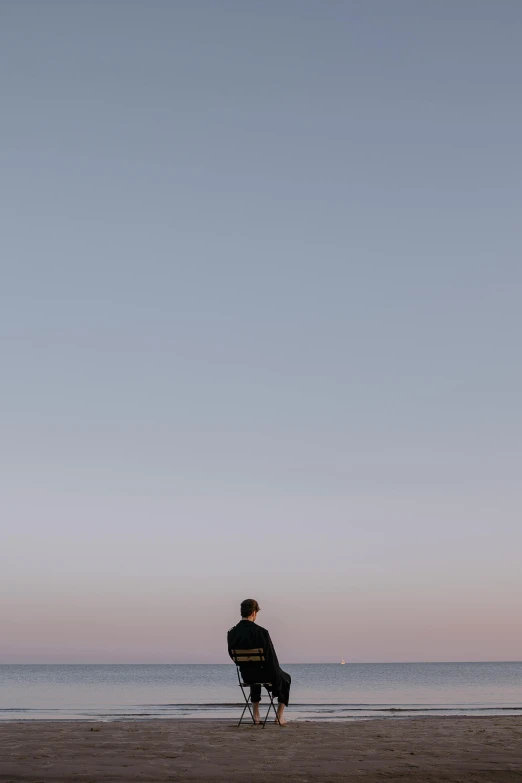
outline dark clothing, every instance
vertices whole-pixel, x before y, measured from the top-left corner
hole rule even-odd
[[[291,675],[280,669],[281,677],[280,683],[277,689],[273,685],[271,689],[274,696],[278,698],[278,702],[288,706],[291,681]],[[251,685],[250,690],[250,699],[252,703],[259,703],[261,700],[262,685]]]
[[[244,682],[248,684],[254,682],[271,682],[273,696],[278,697],[278,701],[288,706],[291,679],[290,675],[280,668],[276,653],[268,631],[255,623],[251,621],[243,619],[228,632],[227,638],[229,654],[231,649],[242,649],[263,648],[264,652],[265,662],[261,663],[249,662],[240,665],[240,671]],[[251,702],[257,702],[261,701],[261,686],[252,685],[251,690]]]

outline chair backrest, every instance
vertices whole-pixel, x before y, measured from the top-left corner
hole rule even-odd
[[[251,662],[260,663],[265,661],[264,652],[264,648],[253,648],[251,649],[231,649],[230,652],[232,658],[235,664],[238,665]]]

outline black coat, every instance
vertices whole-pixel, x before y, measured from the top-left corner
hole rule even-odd
[[[271,682],[277,689],[281,681],[281,671],[276,653],[268,631],[255,623],[251,621],[243,619],[227,633],[227,637],[229,656],[232,649],[242,649],[263,648],[264,652],[265,662],[261,664],[252,662],[241,664],[240,669],[244,682],[261,681]]]

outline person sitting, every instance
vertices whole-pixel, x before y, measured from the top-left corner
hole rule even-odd
[[[278,698],[277,722],[281,725],[288,723],[283,716],[285,706],[288,706],[291,681],[291,676],[280,668],[276,653],[268,631],[255,623],[260,608],[258,602],[253,599],[246,599],[241,604],[241,620],[238,624],[228,631],[227,637],[229,656],[232,650],[262,648],[264,652],[265,662],[261,664],[257,663],[244,663],[240,665],[240,671],[244,682],[249,684],[255,679],[259,681],[261,667],[263,681],[271,683],[273,696]],[[261,699],[261,685],[252,684],[250,690],[250,699],[253,705],[253,717],[256,724],[261,723],[259,708],[259,703]]]

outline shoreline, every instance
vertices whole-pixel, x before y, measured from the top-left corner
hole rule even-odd
[[[105,712],[83,708],[78,710],[70,709],[22,709],[10,708],[0,711],[0,724],[19,723],[71,723],[80,722],[113,723],[118,722],[141,723],[179,721],[235,722],[245,705],[239,703],[232,705],[169,705],[169,710],[148,712],[135,710],[126,712],[114,708]],[[368,708],[346,707],[342,705],[311,705],[291,704],[286,713],[289,720],[296,722],[338,723],[342,722],[353,723],[380,720],[384,721],[445,718],[450,719],[478,718],[485,719],[499,717],[522,718],[522,707],[473,707],[468,709],[456,707],[410,708],[396,707],[372,709]]]
[[[22,717],[6,718],[0,716],[0,725],[22,723],[30,724],[39,723],[62,725],[69,724],[98,723],[102,725],[120,723],[133,724],[150,723],[156,721],[161,724],[170,722],[174,723],[197,722],[213,724],[214,723],[222,723],[233,724],[235,717],[239,716],[242,706],[238,704],[238,712],[227,716],[210,717],[197,715],[193,716],[169,716],[159,717],[155,715],[148,717],[132,718],[123,716],[111,718],[101,717],[73,717],[69,718],[43,717],[26,718]],[[487,720],[495,718],[510,718],[522,720],[522,707],[514,714],[507,715],[503,713],[487,714],[441,714],[401,715],[399,711],[389,716],[375,715],[364,717],[311,717],[305,718],[293,716],[291,706],[285,711],[285,716],[290,723],[317,723],[321,724],[354,723],[374,721],[402,721],[457,720]]]
[[[267,781],[346,781],[375,783],[384,777],[416,783],[443,781],[478,783],[520,783],[522,776],[522,716],[429,716],[351,721],[292,721],[290,712],[287,726],[282,728],[268,722],[265,729],[249,724],[238,727],[229,719],[169,719],[97,721],[89,720],[14,720],[0,723],[0,783],[65,783],[73,780],[79,783],[131,783],[135,781],[224,781],[260,783]]]

